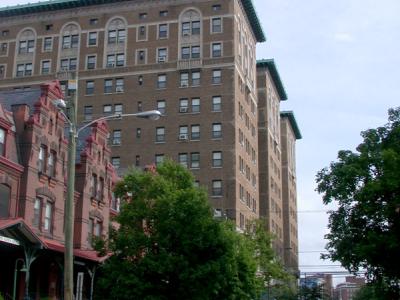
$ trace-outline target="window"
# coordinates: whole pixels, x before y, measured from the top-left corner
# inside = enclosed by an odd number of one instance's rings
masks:
[[[5,55],[7,53],[8,47],[8,43],[1,43],[0,52],[0,54]]]
[[[120,93],[124,92],[124,79],[122,78],[117,78],[115,81],[115,92]]]
[[[41,74],[46,75],[44,74],[49,74],[50,72],[50,61],[48,60],[44,60],[46,61],[42,61],[41,68]]]
[[[164,74],[160,74],[159,76],[158,74],[157,87],[157,88],[161,89],[162,88],[166,88],[166,83],[167,85],[166,79],[166,75]]]
[[[47,165],[47,175],[50,177],[55,177],[55,173],[56,157],[56,153],[54,151],[50,151],[49,156],[48,154]]]
[[[97,39],[98,33],[96,32],[89,32],[88,35],[88,45],[91,46],[96,46],[97,44]]]
[[[20,54],[33,53],[34,51],[35,41],[33,40],[23,40],[25,41],[20,41],[19,44],[18,53]]]
[[[10,205],[11,195],[11,191],[10,187],[4,184],[0,184],[0,218],[8,218],[9,216]]]
[[[143,76],[141,75],[139,76],[138,77],[138,83],[139,85],[143,85]]]
[[[215,123],[213,124],[212,125],[212,138],[221,138],[222,136],[222,127],[221,123]]]
[[[95,86],[94,85],[94,81],[86,81],[86,95],[92,95],[94,94],[94,90]]]
[[[107,68],[112,68],[116,66],[118,67],[126,65],[125,64],[125,57],[124,53],[117,53],[119,54],[115,54],[107,55],[107,62],[106,64]]]
[[[45,52],[52,51],[53,46],[52,43],[53,40],[52,37],[45,37],[43,40],[43,51]]]
[[[222,22],[221,18],[214,18],[211,20],[212,26],[211,25],[212,33],[221,33],[222,31]]]
[[[99,182],[97,194],[97,198],[99,201],[103,201],[104,197],[104,179],[105,178],[101,177],[99,178]]]
[[[189,73],[185,72],[181,72],[183,73],[180,73],[180,87],[188,87],[189,85]]]
[[[200,33],[200,21],[192,21],[192,35],[199,35]]]
[[[215,151],[213,152],[212,153],[212,166],[215,167],[222,167],[222,152],[220,151]]]
[[[107,38],[108,44],[124,43],[125,42],[126,34],[125,29],[120,29],[116,30],[110,30],[109,29]]]
[[[182,25],[182,36],[186,36],[190,35],[190,29],[191,25],[190,22],[183,22]]]
[[[135,166],[138,167],[140,166],[140,155],[136,155],[135,158]]]
[[[66,35],[62,37],[62,49],[77,48],[79,43],[79,35]]]
[[[196,86],[200,85],[200,71],[193,71],[192,74],[192,86]]]
[[[222,196],[222,181],[220,180],[213,180],[212,183],[212,196]]]
[[[113,131],[112,140],[112,145],[121,145],[121,130],[115,130]]]
[[[45,208],[44,226],[44,230],[51,232],[52,226],[52,222],[53,208],[53,204],[49,202],[47,202]]]
[[[168,15],[168,11],[166,10],[162,10],[164,11],[160,11],[159,14],[160,17],[164,17]]]
[[[200,138],[200,125],[191,125],[191,140],[199,140]]]
[[[179,137],[178,135],[179,140],[187,140],[188,138],[188,126],[184,125],[185,126],[180,126],[179,129]]]
[[[182,47],[181,50],[181,59],[200,58],[200,46],[196,45],[197,46],[190,46],[192,47],[186,46]]]
[[[161,112],[159,113],[165,114],[166,110],[166,101],[164,100],[158,100],[157,103],[157,110]]]
[[[115,104],[114,107],[114,113],[117,114],[122,114],[123,112],[123,104]]]
[[[17,66],[17,70],[16,75],[17,77],[30,76],[32,75],[32,63],[28,63],[26,64],[18,64]]]
[[[146,26],[142,25],[143,26],[139,26],[137,40],[146,40],[147,36],[147,33]]]
[[[84,121],[87,122],[92,120],[93,106],[84,106]]]
[[[144,50],[138,50],[137,52],[137,56],[138,62],[145,62],[146,58],[146,51]]]
[[[60,64],[61,70],[67,70],[71,71],[76,70],[77,64],[77,59],[75,58],[70,58],[68,59],[61,59],[61,63]]]
[[[44,173],[45,169],[46,157],[47,148],[46,147],[42,145],[39,149],[38,166],[38,171],[42,173]]]
[[[221,70],[213,70],[212,73],[212,84],[221,84]]]
[[[194,169],[196,169],[200,168],[200,153],[198,152],[194,152],[192,153],[191,154],[191,158],[190,167]]]
[[[191,49],[191,57],[194,58],[200,58],[200,46],[192,46]]]
[[[200,112],[200,98],[193,98],[192,101],[192,111],[193,113],[197,113]]]
[[[219,4],[215,4],[217,5],[213,5],[212,8],[213,11],[217,11],[221,10],[221,5]]]
[[[104,93],[112,93],[113,91],[113,80],[111,79],[105,79],[104,82]]]
[[[3,30],[1,34],[3,37],[6,36],[10,35],[9,34],[9,30]]]
[[[189,59],[190,57],[190,47],[182,47],[181,50],[181,58],[184,59]]]
[[[156,141],[157,143],[164,142],[165,142],[165,127],[157,127],[156,130]]]
[[[189,100],[187,99],[180,99],[179,104],[179,112],[182,113],[186,113],[188,112]]]
[[[178,158],[178,163],[187,168],[188,166],[188,154],[186,153],[179,153]]]
[[[112,114],[112,105],[106,104],[108,105],[104,105],[103,108],[103,114],[107,115]]]
[[[142,106],[142,102],[140,101],[138,101],[137,104],[137,111],[140,112],[143,110]]]
[[[98,19],[96,18],[92,18],[89,20],[89,24],[92,25],[94,25],[98,24]]]
[[[33,218],[32,225],[37,228],[40,228],[41,214],[41,199],[39,198],[35,198],[34,205]]]
[[[167,38],[168,36],[168,25],[166,24],[160,24],[158,30],[158,37],[161,38]]]
[[[139,13],[139,19],[143,19],[147,18],[147,13]]]
[[[141,128],[137,128],[136,131],[136,138],[140,139],[141,137]]]
[[[163,163],[164,159],[164,154],[156,154],[155,157],[155,162],[156,166],[161,165],[159,164]]]
[[[5,66],[4,65],[0,65],[0,78],[4,78],[5,74]]]
[[[121,165],[121,158],[118,156],[113,156],[115,157],[111,157],[111,163],[115,169],[119,169],[119,168]]]
[[[221,111],[221,96],[213,96],[212,99],[212,111],[216,112],[217,111]]]
[[[0,155],[3,156],[5,155],[5,147],[6,131],[4,129],[0,128]]]
[[[160,64],[160,62],[165,62],[167,59],[167,48],[160,48],[159,47],[157,56],[157,60]]]
[[[97,221],[95,224],[94,231],[94,236],[99,237],[101,236],[102,232],[102,223],[101,221]]]
[[[213,43],[212,46],[212,57],[221,57],[222,53],[222,47],[221,43]]]
[[[96,57],[95,55],[91,55],[87,57],[87,66],[86,66],[88,70],[95,69],[96,67]]]

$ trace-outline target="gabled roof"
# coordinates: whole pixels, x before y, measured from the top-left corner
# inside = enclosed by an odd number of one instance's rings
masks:
[[[295,135],[296,139],[302,139],[302,136],[295,118],[293,111],[281,111],[280,113],[281,117],[287,117],[289,121]]]
[[[69,9],[74,8],[95,5],[128,1],[130,0],[51,0],[34,3],[30,3],[21,5],[11,6],[4,7],[0,8],[0,17],[5,17],[12,16],[29,14],[41,12],[47,12],[65,9]],[[256,38],[257,42],[265,42],[266,39],[254,6],[251,0],[241,0],[244,9]]]
[[[8,110],[8,111],[12,111],[12,106],[17,105],[28,105],[30,108],[30,113],[33,113],[34,109],[34,105],[39,99],[41,95],[41,90],[40,88],[36,88],[34,89],[19,91],[13,91],[15,90],[7,91],[0,91],[0,104],[2,104],[4,108]]]
[[[288,99],[284,86],[282,82],[275,63],[274,59],[260,59],[262,60],[257,60],[257,68],[267,68],[269,71],[279,95],[281,101],[282,100],[283,101]]]

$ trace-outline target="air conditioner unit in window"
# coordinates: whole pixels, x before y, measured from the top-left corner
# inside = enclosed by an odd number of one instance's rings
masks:
[[[160,63],[164,63],[166,61],[166,57],[162,56],[160,57],[158,57],[158,62]]]
[[[179,134],[179,140],[187,140],[188,138],[188,134]]]
[[[116,66],[115,65],[114,63],[107,63],[107,68],[111,68]]]
[[[182,113],[187,113],[188,111],[188,107],[180,107],[179,112]]]
[[[222,217],[222,210],[220,209],[214,209],[214,217],[215,217],[217,218]]]
[[[116,87],[116,91],[117,93],[120,92],[124,92],[124,91],[123,87]]]
[[[188,81],[181,81],[181,82],[180,86],[183,87],[188,87],[189,85]]]

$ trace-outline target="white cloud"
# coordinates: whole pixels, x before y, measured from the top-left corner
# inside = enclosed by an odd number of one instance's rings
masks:
[[[334,40],[336,40],[338,42],[353,42],[354,40],[353,36],[349,33],[343,32],[338,32],[334,34]]]

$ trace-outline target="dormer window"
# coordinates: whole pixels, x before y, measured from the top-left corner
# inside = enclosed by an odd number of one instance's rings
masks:
[[[5,155],[5,141],[6,131],[4,129],[0,128],[0,155],[3,156]]]

